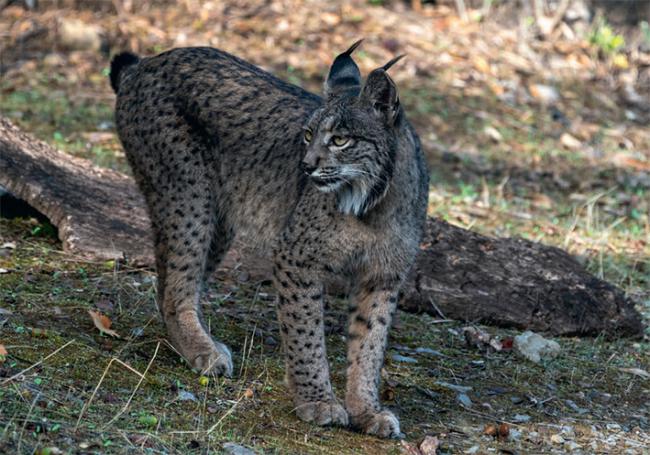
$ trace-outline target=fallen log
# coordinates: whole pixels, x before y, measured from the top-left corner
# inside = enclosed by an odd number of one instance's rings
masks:
[[[575,259],[560,249],[516,238],[493,239],[430,217],[419,257],[406,285],[399,306],[405,311],[427,313],[437,316],[545,332],[554,335],[616,335],[639,337],[643,332],[641,318],[630,299],[618,288],[589,274]],[[64,250],[85,258],[126,260],[135,265],[151,266],[153,260],[149,221],[142,196],[131,178],[113,170],[98,168],[88,161],[65,154],[21,131],[8,120],[0,116],[0,185],[47,217],[57,228]],[[224,262],[227,267],[247,271],[253,279],[264,279],[267,261],[251,255],[244,245],[237,243]]]

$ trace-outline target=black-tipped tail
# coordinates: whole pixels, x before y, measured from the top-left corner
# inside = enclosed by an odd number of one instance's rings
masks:
[[[120,73],[127,67],[137,64],[140,60],[138,56],[132,53],[128,52],[122,52],[114,57],[111,62],[110,73],[110,82],[112,87],[116,94],[118,93],[120,77]]]

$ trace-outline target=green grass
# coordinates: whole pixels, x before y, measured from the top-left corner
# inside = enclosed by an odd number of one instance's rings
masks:
[[[28,88],[18,88],[9,82],[0,82],[0,112],[41,139],[70,154],[90,159],[99,166],[111,168],[129,173],[129,169],[114,132],[112,101],[104,97],[86,96],[78,96],[71,86],[63,81],[55,74],[39,73],[38,77],[31,81],[32,86]],[[99,132],[104,135],[95,139],[88,134]],[[103,76],[97,83],[105,82]]]
[[[0,266],[10,272],[0,275],[0,308],[13,314],[0,316],[1,341],[10,353],[0,367],[0,382],[19,375],[1,387],[0,451],[29,453],[53,446],[69,452],[85,447],[93,453],[123,453],[127,451],[205,453],[230,440],[267,453],[400,453],[400,443],[375,439],[341,429],[321,428],[300,422],[292,413],[283,379],[283,361],[277,342],[279,338],[272,300],[273,289],[229,279],[210,285],[203,309],[211,331],[233,348],[236,373],[234,379],[210,379],[207,386],[164,341],[165,334],[155,308],[153,274],[148,270],[121,268],[113,263],[83,263],[60,252],[59,242],[48,236],[32,236],[32,222],[0,220],[1,241],[17,245],[0,259]],[[457,453],[477,445],[484,451],[503,447],[534,454],[551,449],[550,435],[558,433],[560,425],[571,426],[579,444],[602,443],[594,431],[621,437],[611,451],[626,444],[614,422],[626,431],[626,438],[639,443],[644,439],[630,430],[647,428],[649,394],[648,382],[619,368],[650,368],[647,342],[595,339],[560,339],[561,356],[537,366],[511,352],[483,353],[464,344],[460,323],[436,323],[432,317],[401,313],[391,335],[382,394],[401,417],[408,442],[416,442],[426,434],[437,434],[446,453]],[[333,301],[327,321],[332,329],[328,339],[334,385],[341,394],[344,382],[344,302]],[[99,308],[108,314],[122,340],[104,336],[94,327],[86,310]],[[485,424],[508,421],[517,439],[498,441],[482,434]],[[471,387],[468,394],[475,405],[467,410],[458,403],[457,393],[439,384],[450,383]],[[403,352],[399,346],[431,348],[441,353],[433,356]],[[396,353],[417,358],[416,364],[395,362],[389,357]],[[107,368],[112,359],[119,359],[141,374],[151,364],[141,385],[139,375],[115,361]],[[509,330],[484,328],[502,339],[516,334]],[[515,423],[517,413],[531,417],[529,422]],[[179,401],[179,392],[189,392],[194,400]],[[63,346],[67,347],[44,361],[44,357]],[[133,392],[133,400],[124,408]]]

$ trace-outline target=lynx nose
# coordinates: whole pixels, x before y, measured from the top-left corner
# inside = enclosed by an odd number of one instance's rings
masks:
[[[304,172],[308,175],[311,175],[317,168],[317,166],[310,164],[304,163],[303,161],[302,166],[302,168]]]
[[[321,161],[320,157],[308,154],[303,160],[301,164],[303,170],[306,174],[311,175],[319,166]]]

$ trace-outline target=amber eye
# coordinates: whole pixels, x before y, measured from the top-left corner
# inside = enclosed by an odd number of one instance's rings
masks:
[[[332,139],[333,144],[338,147],[340,147],[344,145],[348,142],[349,139],[345,137],[341,136],[333,136]]]
[[[313,137],[313,133],[309,130],[305,130],[304,135],[304,139],[307,143],[311,142],[311,141]]]

